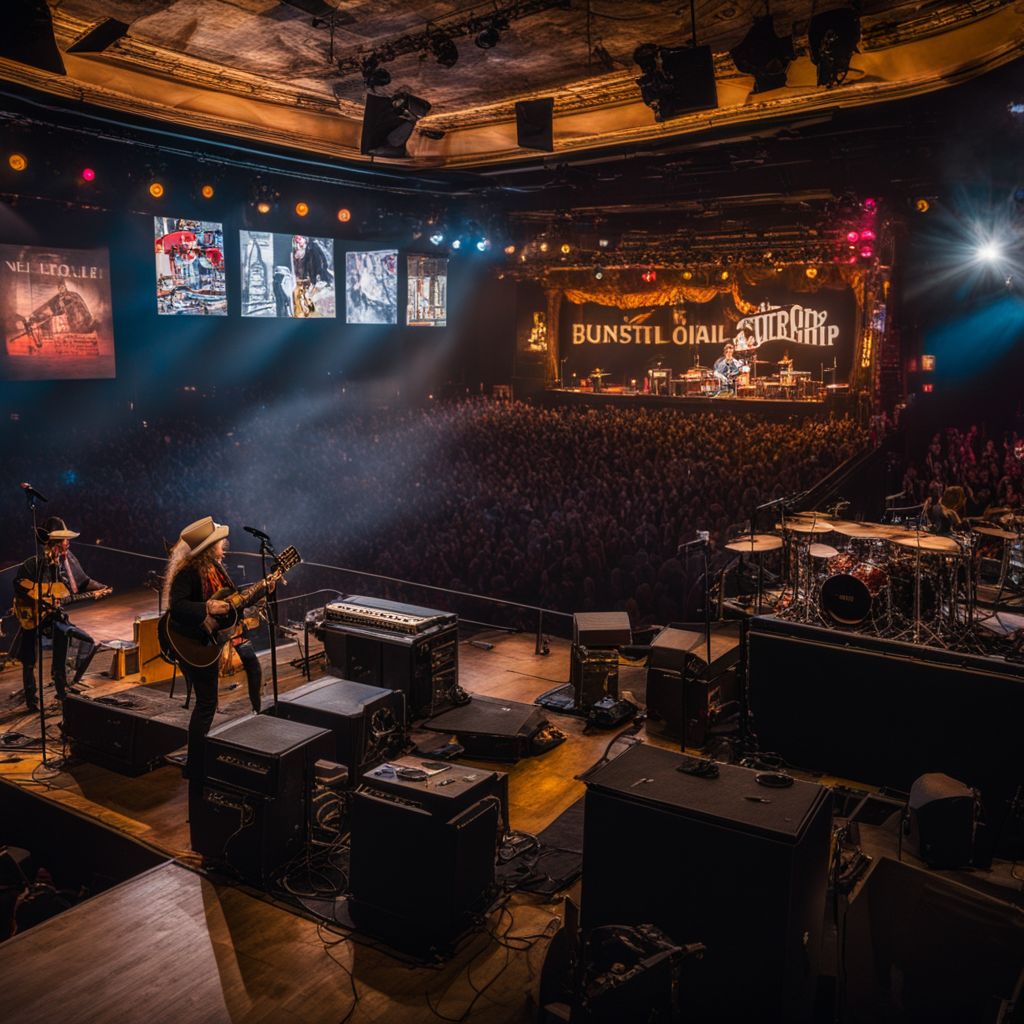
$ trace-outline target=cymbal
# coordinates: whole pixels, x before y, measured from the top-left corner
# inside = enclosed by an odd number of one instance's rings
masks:
[[[724,546],[729,550],[741,553],[752,554],[757,554],[780,549],[783,544],[782,539],[776,536],[767,534],[756,534],[752,536],[747,536],[728,543]]]
[[[809,555],[813,558],[821,558],[826,559],[836,557],[839,553],[837,549],[829,545],[818,543],[812,543],[808,549]]]
[[[993,526],[972,526],[973,532],[986,536],[991,537],[1010,540],[1017,539],[1018,535],[1017,533]]]
[[[914,549],[929,553],[958,555],[962,554],[960,546],[953,538],[949,537],[921,532],[922,533],[906,534],[893,538],[893,543],[906,548]]]
[[[775,523],[775,529],[802,534],[830,533],[834,528],[834,523],[820,519],[811,518],[812,519],[789,519],[784,522]]]
[[[867,537],[883,537],[883,531],[889,529],[883,527],[879,524],[874,524],[854,521],[840,520],[834,520],[831,525],[834,531],[844,536],[860,539]]]

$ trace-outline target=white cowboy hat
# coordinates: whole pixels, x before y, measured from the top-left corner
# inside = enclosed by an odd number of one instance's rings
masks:
[[[215,523],[211,516],[207,516],[188,525],[180,532],[178,544],[187,546],[190,556],[195,556],[229,535],[229,526]]]

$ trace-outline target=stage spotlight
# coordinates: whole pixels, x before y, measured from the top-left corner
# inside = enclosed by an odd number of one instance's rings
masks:
[[[213,185],[208,183],[206,183],[201,186],[200,193],[203,198],[208,200],[213,198],[215,194],[215,189]]]
[[[571,245],[568,243],[561,243],[560,250],[563,255],[568,255],[571,251]]]
[[[11,169],[17,172],[21,172],[26,170],[28,163],[27,159],[22,153],[12,153],[8,158],[8,163]]]
[[[719,276],[722,281],[727,281],[730,276],[729,270],[722,270]]]
[[[602,280],[604,275],[602,270],[598,268],[599,269],[595,269],[594,274],[595,279]]]
[[[864,200],[863,205],[864,210],[869,213],[874,213],[877,209],[878,203],[876,199],[872,197],[869,197]]]
[[[872,229],[866,228],[860,234],[860,241],[875,241],[876,235]]]
[[[342,207],[337,212],[337,218],[339,222],[346,223],[351,220],[351,213],[349,209]]]
[[[265,200],[259,200],[256,205],[256,208],[259,213],[264,215],[270,212],[271,208],[271,204]]]
[[[988,242],[978,247],[976,251],[976,256],[978,259],[986,262],[993,263],[1001,259],[1003,254],[1000,246],[993,242]]]
[[[81,179],[87,182],[92,182],[95,180],[96,174],[95,170],[90,167],[84,167],[81,172]]]
[[[915,210],[919,213],[927,213],[931,207],[928,199],[923,197],[918,197],[915,202]]]
[[[474,40],[476,46],[482,49],[489,49],[495,47],[500,40],[501,32],[509,27],[508,19],[500,15],[495,15],[484,23],[484,27],[479,31]]]
[[[785,86],[789,66],[795,58],[792,35],[779,38],[775,33],[772,15],[757,17],[743,41],[729,52],[739,72],[753,76],[755,80],[753,92],[757,93]]]
[[[481,238],[476,243],[476,249],[480,252],[488,251],[492,246],[488,238]]]
[[[380,66],[381,61],[378,55],[374,53],[364,58],[361,67],[362,76],[366,87],[371,90],[388,85],[391,81],[391,74],[385,69]]]
[[[874,257],[874,249],[872,245],[863,245],[860,250],[860,257],[867,259]]]
[[[303,201],[300,201],[295,204],[294,210],[297,216],[304,217],[308,215],[309,211],[309,207],[307,203]]]
[[[642,280],[647,283],[653,283],[657,278],[657,272],[652,268],[644,272],[641,276]]]
[[[851,56],[856,52],[861,33],[859,14],[851,8],[841,8],[815,14],[811,19],[808,30],[811,60],[817,67],[817,84],[828,88],[843,83],[848,75]]]
[[[504,246],[504,251],[506,255],[514,255],[516,252],[516,246],[512,244]]]
[[[861,237],[860,232],[853,230],[847,232],[846,238],[849,243],[855,243],[859,241]]]
[[[430,235],[429,238],[430,243],[436,246],[441,245],[444,241],[445,237],[442,232],[437,231]]]
[[[608,248],[609,244],[609,238],[598,238],[598,246],[601,248]]]
[[[432,38],[429,45],[430,51],[439,65],[446,68],[451,68],[457,63],[459,55],[454,41],[445,33],[437,33]]]
[[[809,279],[814,280],[818,275],[818,271],[816,267],[812,266],[807,266],[805,269],[805,276]]]
[[[162,198],[165,193],[165,186],[159,181],[152,181],[148,188],[149,193],[153,198],[158,199]]]
[[[692,280],[693,276],[692,271],[688,270],[684,270],[682,274],[683,280],[688,281]]]
[[[541,241],[538,247],[541,253],[547,253],[549,250],[549,243],[546,241]]]
[[[451,248],[457,251],[461,249],[461,239],[455,238],[451,244]]]

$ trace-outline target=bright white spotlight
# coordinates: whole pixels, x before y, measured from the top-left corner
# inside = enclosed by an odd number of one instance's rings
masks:
[[[993,242],[988,242],[978,247],[976,254],[978,259],[988,262],[995,262],[1001,259],[1003,254],[1001,248]]]
[[[442,244],[444,240],[444,234],[440,232],[435,232],[429,236],[429,240],[431,244],[438,246]]]
[[[451,246],[453,250],[459,250],[461,247],[461,239],[457,238],[452,241]]]
[[[485,238],[480,238],[476,243],[476,247],[479,252],[484,252],[490,249],[490,243],[489,239]]]

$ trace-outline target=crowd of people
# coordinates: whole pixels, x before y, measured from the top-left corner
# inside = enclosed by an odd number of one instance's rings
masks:
[[[224,401],[200,403],[189,413],[148,420],[126,410],[68,432],[7,423],[3,478],[31,481],[51,498],[46,510],[62,515],[82,536],[80,541],[162,557],[184,524],[207,513],[232,526],[231,544],[251,550],[242,523],[268,531],[278,543],[298,546],[306,560],[569,612],[626,609],[636,625],[685,619],[700,607],[702,557],[688,542],[708,530],[713,553],[746,524],[757,505],[808,488],[868,443],[866,431],[850,419],[793,418],[781,422],[750,414],[623,408],[545,408],[523,403],[475,400],[410,407],[370,408],[334,394],[232,406]],[[3,556],[9,561],[26,557],[30,534],[19,491],[12,486],[0,500],[6,522],[26,526],[5,533]]]
[[[902,482],[903,500],[907,506],[937,501],[944,495],[943,503],[952,507],[962,517],[979,517],[994,509],[1001,508],[1016,512],[1021,511],[1024,486],[1024,441],[1012,431],[993,438],[975,424],[965,429],[952,427],[933,435],[923,456],[908,462]]]

